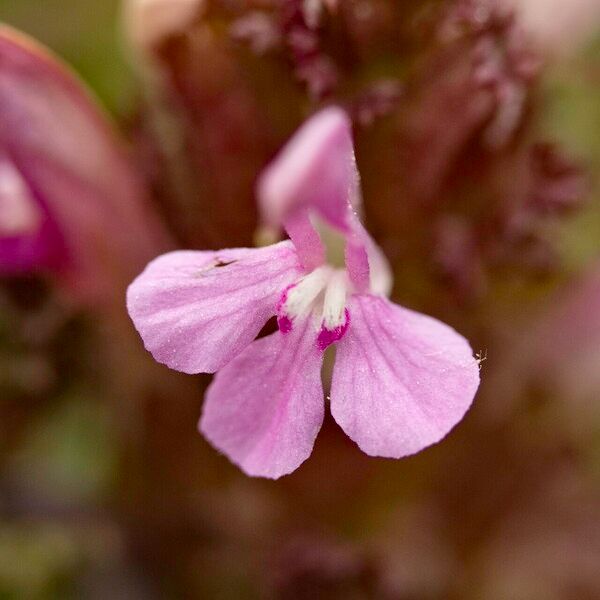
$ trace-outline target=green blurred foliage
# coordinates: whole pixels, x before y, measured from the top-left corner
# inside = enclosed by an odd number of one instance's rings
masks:
[[[31,423],[18,451],[9,463],[9,471],[20,483],[28,488],[28,493],[45,501],[65,506],[99,502],[106,493],[114,476],[116,464],[115,448],[116,444],[109,420],[109,407],[91,399],[87,393],[83,392],[73,394],[40,414],[36,421]]]
[[[75,598],[78,579],[90,563],[102,562],[103,554],[118,554],[111,546],[113,541],[107,536],[101,508],[107,497],[116,474],[116,440],[108,418],[108,406],[93,400],[82,391],[55,401],[32,420],[15,452],[8,457],[4,470],[4,484],[9,493],[9,506],[14,503],[14,514],[0,524],[0,599],[30,599]]]
[[[119,22],[121,3],[117,0],[0,0],[0,20],[25,32],[54,50],[61,58],[74,68],[98,95],[107,108],[118,115],[128,114],[132,106],[134,86],[131,73],[126,62]]]
[[[77,567],[79,560],[78,550],[74,540],[67,530],[53,522],[43,523],[26,522],[5,526],[0,529],[0,599],[5,600],[17,599],[28,600],[50,598],[62,598],[71,597],[69,593],[69,573]]]
[[[548,70],[545,89],[545,109],[542,127],[553,137],[565,143],[568,148],[580,156],[586,165],[591,178],[590,196],[588,208],[565,226],[562,242],[562,254],[566,264],[576,269],[598,255],[598,239],[600,239],[600,180],[597,175],[600,171],[600,37],[597,37],[576,56]]]

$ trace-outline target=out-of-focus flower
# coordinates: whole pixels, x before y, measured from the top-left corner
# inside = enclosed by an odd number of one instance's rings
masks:
[[[52,270],[60,274],[62,278],[81,299],[109,299],[131,274],[160,248],[166,248],[166,234],[145,205],[145,192],[115,133],[104,116],[76,79],[43,49],[13,30],[3,26],[0,30],[0,211],[0,268],[3,273]]]
[[[431,204],[436,201],[457,163],[468,150],[470,144],[476,144],[482,156],[505,149],[513,142],[527,115],[530,89],[538,73],[540,64],[514,16],[486,0],[458,0],[447,5],[436,20],[426,64],[419,72],[420,79],[412,82],[412,91],[408,99],[411,103],[404,127],[407,161],[406,167],[410,172],[411,195],[418,201]]]
[[[383,257],[359,221],[359,178],[354,159],[350,121],[341,109],[329,108],[308,119],[259,179],[258,190],[264,220],[270,226],[284,226],[292,240],[264,248],[197,252],[189,251],[169,253],[153,261],[128,289],[128,310],[146,345],[158,361],[188,373],[219,371],[208,392],[199,428],[207,438],[248,474],[276,478],[294,471],[310,454],[324,417],[321,372],[324,350],[333,343],[338,343],[331,390],[331,412],[340,426],[368,455],[398,458],[415,453],[443,438],[468,410],[479,383],[478,366],[467,341],[448,326],[432,318],[394,305],[385,298],[389,283]],[[252,342],[267,320],[276,314],[280,332]]]
[[[481,299],[497,278],[504,278],[509,266],[512,273],[533,277],[555,273],[559,263],[554,239],[547,236],[548,226],[581,208],[588,188],[582,168],[557,145],[538,140],[534,122],[537,108],[536,90],[542,62],[517,17],[499,3],[482,0],[459,0],[443,4],[432,20],[431,31],[425,34],[426,46],[419,68],[407,79],[396,115],[396,132],[384,139],[381,133],[378,143],[398,144],[397,154],[376,158],[372,147],[365,154],[366,169],[379,173],[390,185],[377,195],[379,203],[369,206],[379,237],[402,238],[402,252],[423,256],[422,235],[413,240],[414,223],[419,218],[430,237],[428,262],[452,294],[461,301]],[[388,217],[395,210],[403,211],[404,222],[397,223]],[[370,183],[365,176],[367,191],[373,194]],[[398,237],[398,227],[407,229]]]
[[[378,117],[382,117],[392,112],[402,95],[402,87],[398,81],[394,79],[386,79],[377,81],[366,89],[354,102],[351,108],[352,114],[355,120],[360,124],[364,126],[372,125]]]
[[[542,48],[553,54],[564,54],[577,50],[600,28],[600,3],[596,0],[502,0],[509,6],[515,8],[524,26]]]
[[[12,274],[45,268],[59,268],[65,260],[65,250],[60,234],[49,218],[44,205],[36,200],[31,190],[8,155],[4,154],[0,159],[0,271],[4,274]]]
[[[321,40],[318,31],[322,14],[323,6],[319,0],[313,1],[286,0],[282,5],[283,38],[289,53],[290,60],[293,65],[297,78],[305,85],[309,96],[314,99],[319,100],[331,95],[337,86],[339,78],[338,71],[334,61],[321,49]]]
[[[198,17],[203,13],[206,6],[206,0],[125,0],[124,5],[124,17],[130,38],[137,48],[149,51],[168,36],[185,29],[194,18]]]

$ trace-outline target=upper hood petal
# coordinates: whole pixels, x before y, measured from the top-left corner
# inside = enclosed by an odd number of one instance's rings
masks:
[[[355,158],[352,136],[352,124],[347,114],[341,108],[333,106],[319,111],[304,123],[258,179],[257,192],[262,218],[266,226],[277,228],[285,227],[295,245],[306,268],[313,268],[323,262],[325,252],[310,220],[311,215],[317,216],[327,225],[343,235],[346,243],[346,263],[350,277],[357,291],[363,292],[369,289],[378,293],[389,293],[391,282],[390,271],[382,254],[361,223],[359,215],[361,207],[360,180]]]
[[[359,178],[354,156],[351,121],[346,113],[338,107],[329,107],[315,114],[302,125],[261,175],[257,185],[257,194],[262,217],[265,223],[274,227],[282,227],[290,215],[302,208],[309,208],[317,211],[328,224],[344,232],[349,232],[351,215],[360,203],[359,190]]]

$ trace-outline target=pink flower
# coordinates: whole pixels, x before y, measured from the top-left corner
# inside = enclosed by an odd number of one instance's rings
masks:
[[[0,147],[0,275],[17,274],[42,269],[60,269],[66,261],[66,253],[60,233],[48,214],[46,206],[38,200],[13,162]]]
[[[330,394],[332,417],[368,455],[397,458],[413,454],[443,438],[468,410],[479,383],[478,366],[467,341],[450,327],[434,319],[391,303],[386,297],[391,281],[385,259],[358,219],[360,192],[348,116],[338,108],[329,108],[308,119],[261,177],[257,186],[260,206],[266,228],[285,227],[291,239],[264,248],[173,252],[156,258],[128,288],[128,310],[148,349],[158,361],[185,373],[218,372],[208,390],[199,428],[208,440],[249,475],[277,478],[295,470],[310,454],[325,414],[321,370],[325,348],[336,343],[336,355]],[[280,331],[255,340],[268,318],[276,315]]]
[[[36,272],[50,273],[76,300],[107,305],[115,301],[115,288],[122,288],[150,257],[169,247],[168,237],[161,224],[149,208],[144,186],[112,125],[80,82],[48,51],[24,35],[6,26],[0,24],[0,274],[9,275]]]

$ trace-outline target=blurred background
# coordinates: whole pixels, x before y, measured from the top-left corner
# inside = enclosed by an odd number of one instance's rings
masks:
[[[153,0],[1,0],[0,61],[0,599],[268,598],[580,600],[600,598],[600,135],[600,3],[596,0]],[[126,286],[153,257],[170,248],[219,248],[253,244],[257,222],[253,185],[261,170],[308,114],[333,101],[352,115],[368,227],[391,261],[395,273],[394,301],[445,320],[465,335],[482,358],[482,386],[467,417],[442,443],[401,461],[368,458],[327,418],[311,458],[295,473],[276,482],[248,478],[210,447],[195,430],[209,376],[186,377],[154,363],[134,331],[123,306]]]

